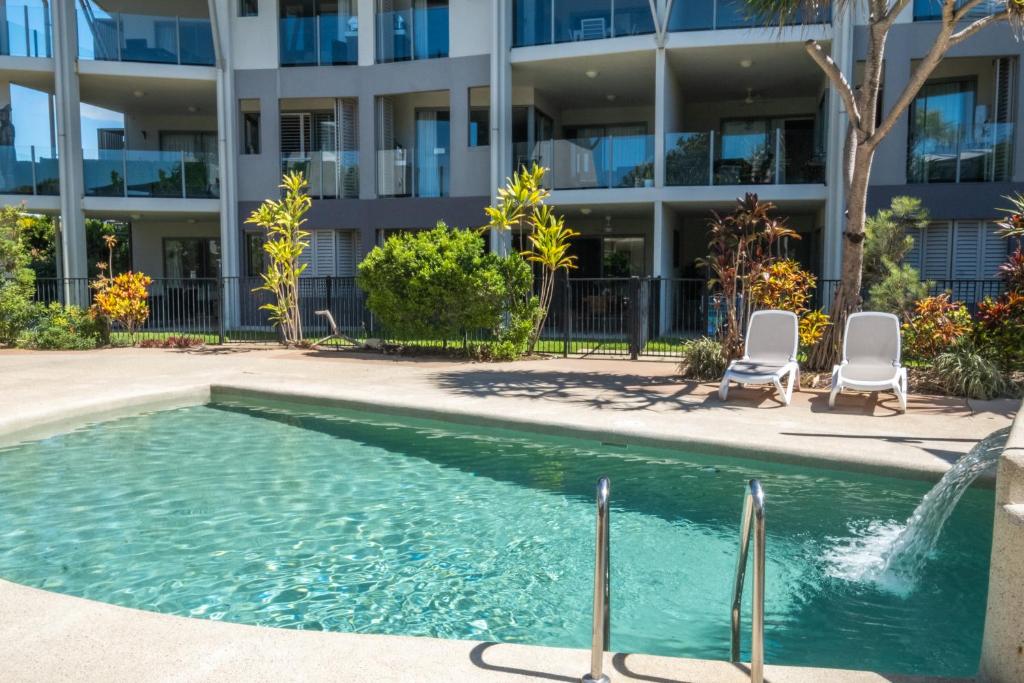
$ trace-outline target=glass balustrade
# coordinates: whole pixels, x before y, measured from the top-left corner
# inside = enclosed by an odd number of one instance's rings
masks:
[[[673,5],[669,18],[668,27],[669,32],[686,31],[746,28],[761,26],[775,26],[779,24],[778,17],[754,14],[744,0],[696,0],[681,2],[677,0]],[[830,23],[831,19],[831,10],[827,3],[809,14],[797,13],[785,22],[789,25]]]
[[[538,163],[550,169],[548,184],[553,189],[623,188],[654,187],[654,162],[653,135],[612,135],[542,141],[530,146],[520,142],[514,145],[514,160],[517,166]]]
[[[213,66],[215,59],[211,27],[209,19],[120,13],[105,13],[101,16],[97,10],[84,11],[80,8],[77,16],[78,28],[79,58],[92,60]]]
[[[281,165],[282,173],[302,172],[309,183],[309,192],[311,196],[322,198],[359,198],[359,168],[357,151],[319,151],[304,154],[298,153],[287,153],[282,156]]]
[[[412,165],[411,151],[404,148],[377,150],[377,196],[382,197],[406,197],[412,195]]]
[[[649,0],[515,0],[513,38],[515,47],[591,40],[654,33],[654,25]]]
[[[52,57],[52,35],[50,14],[46,6],[31,4],[5,3],[3,15],[3,29],[0,33],[0,55],[19,57]]]
[[[59,195],[59,175],[56,151],[52,149],[33,146],[0,146],[0,194],[39,195]]]
[[[776,129],[767,135],[753,136],[723,136],[714,131],[671,133],[666,135],[665,183],[671,186],[747,185],[768,184],[819,184],[824,182],[824,159],[818,150],[813,131]]]
[[[986,182],[1011,180],[1014,123],[988,123],[977,125],[970,129],[954,126],[942,130],[940,134],[912,138],[908,163],[908,182],[915,183]]]
[[[219,197],[219,171],[216,154],[153,150],[83,150],[83,171],[85,196],[108,197],[213,198]]]
[[[447,57],[449,53],[449,11],[447,5],[416,9],[403,9],[378,12],[376,17],[377,39],[377,62],[379,63]]]

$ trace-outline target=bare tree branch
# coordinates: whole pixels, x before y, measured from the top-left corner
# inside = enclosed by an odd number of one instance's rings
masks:
[[[878,23],[884,25],[887,31],[891,27],[900,13],[910,4],[910,0],[897,0],[893,4],[880,19]],[[977,0],[980,2],[984,0]]]
[[[1009,9],[1002,12],[986,16],[979,19],[970,24],[950,37],[950,47],[958,44],[975,33],[990,25],[994,24],[1000,21],[1004,21],[1009,19]]]
[[[954,6],[954,10],[953,21],[958,24],[969,12],[983,2],[988,0],[968,0],[968,1],[958,6]]]
[[[824,53],[819,43],[814,40],[807,40],[805,44],[805,49],[813,60],[818,64],[830,81],[845,104],[850,121],[853,126],[860,130],[861,116],[852,88],[842,71],[830,56]]]

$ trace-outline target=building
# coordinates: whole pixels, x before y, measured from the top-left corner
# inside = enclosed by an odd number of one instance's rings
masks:
[[[259,232],[243,221],[264,197],[275,196],[282,170],[305,170],[314,196],[309,276],[351,276],[361,256],[391,230],[429,227],[440,218],[455,226],[478,226],[494,189],[517,164],[534,159],[551,169],[552,200],[583,235],[577,242],[581,277],[629,276],[700,277],[707,217],[750,190],[773,202],[804,238],[786,248],[825,280],[839,276],[843,114],[822,73],[803,50],[807,38],[822,40],[852,81],[866,46],[866,29],[847,8],[783,27],[762,25],[745,16],[740,0],[653,1],[617,0],[16,0],[0,3],[0,105],[10,104],[14,130],[0,114],[0,200],[61,216],[61,273],[74,279],[86,276],[85,217],[130,222],[133,267],[158,278],[248,277],[260,269]],[[872,211],[899,193],[922,197],[934,220],[912,255],[926,277],[939,280],[991,278],[1008,245],[994,236],[995,207],[1024,181],[1024,148],[1015,125],[1023,116],[1019,62],[1021,48],[1005,25],[996,25],[954,48],[877,153],[870,193]],[[894,102],[936,31],[931,0],[914,0],[891,32],[884,72],[884,106]],[[236,301],[227,313],[236,323],[245,305]]]

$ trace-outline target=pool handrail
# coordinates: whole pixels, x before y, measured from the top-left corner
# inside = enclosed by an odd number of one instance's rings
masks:
[[[603,671],[603,654],[610,643],[610,599],[611,595],[610,574],[610,537],[609,512],[610,480],[603,476],[598,479],[596,490],[596,505],[597,511],[595,549],[594,591],[593,602],[592,641],[590,671],[581,678],[581,683],[609,683],[610,679]]]
[[[736,568],[731,613],[731,661],[738,662],[740,657],[740,622],[741,604],[752,528],[753,530],[754,559],[752,601],[752,631],[750,677],[751,683],[763,683],[764,655],[764,605],[765,583],[765,515],[764,492],[759,479],[751,479],[745,491],[741,516],[739,549]]]

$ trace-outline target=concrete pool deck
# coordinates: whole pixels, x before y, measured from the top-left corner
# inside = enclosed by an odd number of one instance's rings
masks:
[[[504,364],[473,364],[346,353],[229,348],[188,352],[134,349],[43,353],[0,351],[0,445],[64,430],[79,423],[155,407],[194,404],[222,394],[288,395],[319,402],[370,406],[427,417],[450,417],[464,422],[529,427],[540,431],[709,452],[752,449],[762,458],[935,479],[978,439],[1010,423],[1020,403],[1014,401],[978,402],[912,395],[906,416],[896,412],[894,399],[853,395],[841,397],[837,411],[828,412],[824,392],[799,392],[785,408],[759,390],[733,390],[726,405],[717,400],[713,385],[679,382],[672,363],[557,359]],[[392,636],[304,632],[244,626],[137,611],[30,588],[0,580],[0,676],[5,680],[295,680],[324,679],[350,681],[575,681],[588,665],[585,651]],[[606,670],[614,681],[653,681],[657,683],[737,683],[748,680],[745,669],[727,663],[607,653]],[[833,670],[767,666],[766,680],[776,683],[922,681],[927,679]]]

